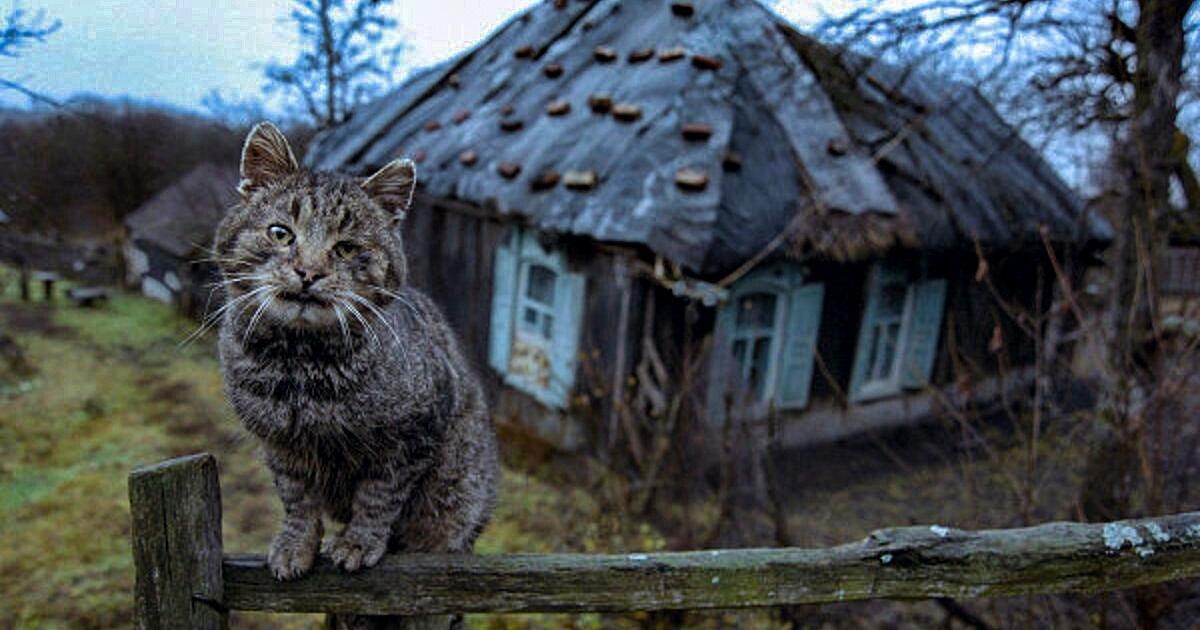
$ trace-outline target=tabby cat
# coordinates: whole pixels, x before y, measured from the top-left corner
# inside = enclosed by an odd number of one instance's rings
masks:
[[[496,439],[480,386],[443,315],[427,296],[406,285],[406,263],[399,229],[415,188],[415,169],[411,160],[392,161],[366,180],[300,169],[284,135],[270,123],[261,123],[248,135],[241,159],[240,201],[219,224],[214,245],[227,297],[222,315],[219,348],[227,395],[245,428],[259,439],[284,508],[282,525],[269,548],[269,567],[278,580],[298,578],[312,567],[323,537],[323,514],[345,525],[323,548],[337,566],[349,572],[375,565],[387,551],[469,552],[495,507],[498,472]]]

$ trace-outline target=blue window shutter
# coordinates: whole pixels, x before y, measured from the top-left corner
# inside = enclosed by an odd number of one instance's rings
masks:
[[[582,274],[568,272],[560,255],[557,268],[559,275],[556,289],[555,306],[555,319],[553,325],[551,357],[551,377],[547,394],[552,404],[561,407],[565,407],[573,387],[578,360],[580,338],[585,302],[586,277]]]
[[[516,295],[518,268],[517,248],[519,244],[519,233],[515,228],[509,236],[502,241],[495,250],[493,268],[493,289],[490,319],[489,364],[501,374],[507,374],[512,343],[514,302]]]
[[[911,388],[925,387],[930,381],[933,366],[937,353],[938,343],[943,316],[946,291],[946,281],[942,279],[920,281],[914,288],[914,301],[905,353],[900,369],[900,378],[903,386]]]
[[[809,284],[794,287],[788,294],[787,319],[783,332],[784,336],[779,370],[780,378],[777,390],[777,403],[781,409],[800,409],[808,404],[815,352],[819,329],[824,290],[823,284]]]
[[[731,354],[730,341],[733,335],[738,299],[732,298],[720,307],[716,316],[709,369],[709,383],[707,399],[708,411],[706,415],[710,425],[721,426],[724,422],[725,395],[731,390],[733,363],[733,358]]]

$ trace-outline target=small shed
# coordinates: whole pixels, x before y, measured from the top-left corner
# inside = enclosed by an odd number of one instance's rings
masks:
[[[1042,241],[1088,255],[1110,239],[1108,225],[1085,212],[1078,198],[974,89],[824,46],[753,0],[638,1],[600,0],[577,2],[550,0],[525,9],[476,47],[414,78],[314,140],[305,161],[312,167],[365,174],[401,155],[416,160],[421,188],[405,226],[412,281],[432,292],[492,378],[499,412],[570,448],[622,439],[628,414],[660,415],[673,399],[686,404],[698,438],[718,432],[731,410],[751,423],[779,413],[785,442],[800,444],[832,439],[867,429],[917,421],[937,414],[946,389],[982,396],[1000,392],[991,342],[998,328],[1012,342],[1005,355],[1018,367],[1030,361],[1033,344],[1014,330],[976,276],[980,251],[988,258],[991,282],[1015,304],[1047,303],[1051,289]]]
[[[219,299],[221,293],[210,289],[217,276],[215,266],[205,261],[217,225],[227,210],[236,203],[236,187],[240,178],[236,167],[205,163],[198,166],[167,188],[157,194],[126,218],[127,236],[124,247],[127,283],[151,298],[178,305],[185,313],[201,314],[212,299]]]

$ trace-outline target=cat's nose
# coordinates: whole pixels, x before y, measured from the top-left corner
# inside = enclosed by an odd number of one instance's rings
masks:
[[[308,288],[326,275],[300,266],[297,266],[293,268],[299,278],[304,289]]]

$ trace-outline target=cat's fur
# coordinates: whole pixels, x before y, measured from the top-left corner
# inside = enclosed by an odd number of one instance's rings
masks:
[[[366,181],[299,168],[283,134],[266,122],[250,133],[242,155],[242,201],[221,221],[214,244],[228,297],[220,331],[219,348],[228,397],[245,427],[260,440],[286,514],[269,550],[269,566],[278,579],[296,578],[311,568],[322,538],[322,514],[347,525],[326,544],[326,551],[340,568],[351,571],[376,564],[386,551],[470,552],[495,505],[498,470],[495,435],[480,386],[442,314],[426,295],[406,286],[406,269],[399,227],[416,182],[413,164],[405,159],[390,163]]]

